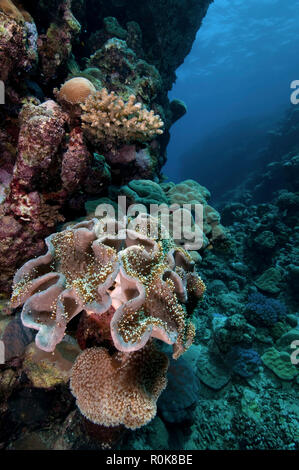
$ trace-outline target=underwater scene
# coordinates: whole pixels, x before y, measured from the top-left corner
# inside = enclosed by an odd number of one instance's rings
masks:
[[[114,451],[112,464],[136,464],[114,460],[124,451],[190,452],[197,451],[292,451],[299,451],[299,76],[297,45],[299,38],[299,0],[0,0],[0,449],[12,451]]]

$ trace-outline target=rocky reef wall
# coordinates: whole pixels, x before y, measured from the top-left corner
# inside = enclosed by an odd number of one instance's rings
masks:
[[[166,150],[171,125],[186,112],[185,105],[177,99],[169,103],[167,95],[175,79],[175,71],[189,51],[211,0],[192,1],[133,1],[31,0],[19,1],[1,0],[0,5],[0,78],[5,84],[5,104],[0,106],[0,263],[3,268],[0,277],[0,290],[9,292],[13,273],[24,261],[39,254],[45,249],[44,238],[56,229],[58,223],[85,214],[85,202],[90,198],[108,196],[108,187],[111,183],[119,187],[133,179],[150,179],[159,182],[161,178],[161,169],[166,159]],[[136,125],[124,124],[133,111],[134,118],[147,126],[144,134],[141,123],[138,133]],[[83,110],[81,106],[89,94],[95,94],[96,99],[90,99]],[[93,130],[105,124],[106,136]],[[122,111],[118,116],[110,110],[121,105]],[[102,106],[100,119],[97,114],[97,106]]]

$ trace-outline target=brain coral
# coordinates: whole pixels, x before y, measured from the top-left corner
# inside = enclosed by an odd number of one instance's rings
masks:
[[[77,359],[72,369],[71,390],[76,399],[76,403],[83,415],[94,423],[109,426],[115,426],[122,424],[131,429],[135,429],[144,425],[156,415],[156,401],[166,384],[166,375],[168,364],[167,356],[156,350],[152,344],[148,344],[145,348],[130,355],[119,353],[110,356],[106,349],[95,347],[84,351]]]
[[[67,81],[66,81],[59,91],[58,96],[58,100],[61,102],[66,102],[72,104],[76,104],[83,103],[90,94],[96,91],[94,86],[88,79],[81,77],[75,77]]]

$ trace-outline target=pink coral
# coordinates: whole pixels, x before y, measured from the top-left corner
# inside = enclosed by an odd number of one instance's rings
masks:
[[[12,299],[12,306],[18,306],[25,302],[22,312],[22,318],[25,325],[40,330],[37,339],[40,347],[52,350],[61,338],[67,323],[73,316],[84,310],[90,315],[102,315],[112,306],[115,310],[110,323],[111,336],[115,347],[120,351],[128,353],[142,349],[151,337],[158,338],[169,344],[174,344],[174,356],[178,357],[193,342],[194,328],[183,305],[193,298],[200,298],[204,291],[204,285],[194,270],[194,264],[186,251],[177,247],[171,241],[166,251],[161,240],[156,241],[148,236],[147,225],[152,219],[140,216],[135,219],[136,226],[126,230],[120,227],[118,235],[112,236],[105,231],[102,222],[96,219],[76,225],[70,229],[50,236],[46,241],[48,248],[47,254],[25,264],[15,275]]]
[[[59,106],[53,101],[49,100],[42,104],[37,106],[30,104],[24,106],[19,117],[21,126],[18,145],[18,158],[14,170],[12,186],[20,185],[25,188],[33,189],[43,172],[47,172],[52,164],[59,147],[65,134],[64,125],[66,121],[66,117]]]
[[[25,72],[33,66],[37,59],[37,55],[28,47],[26,45],[30,32],[25,23],[19,20],[22,16],[15,18],[6,14],[2,11],[0,11],[0,20],[1,24],[0,39],[0,79],[6,82],[11,79],[19,77],[19,75]]]
[[[67,149],[63,156],[61,173],[62,187],[69,193],[73,193],[77,189],[78,189],[87,176],[88,172],[88,168],[91,161],[91,156],[84,142],[83,133],[80,127],[75,127],[70,134]]]
[[[53,351],[64,335],[67,323],[84,309],[89,313],[105,313],[112,303],[106,292],[113,283],[117,273],[117,258],[114,250],[98,242],[93,229],[93,221],[85,223],[78,224],[75,229],[52,235],[46,239],[48,250],[46,254],[28,262],[17,272],[14,278],[14,288],[11,303],[15,307],[24,303],[22,314],[22,320],[25,326],[38,330],[36,341],[37,346],[46,351]]]

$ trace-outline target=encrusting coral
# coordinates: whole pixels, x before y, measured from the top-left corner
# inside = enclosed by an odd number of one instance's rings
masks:
[[[44,351],[54,351],[57,344],[62,341],[68,322],[84,310],[86,316],[85,325],[91,324],[90,333],[96,342],[96,348],[84,351],[74,366],[72,382],[72,388],[83,414],[96,423],[111,425],[123,424],[133,429],[146,423],[155,415],[156,401],[165,384],[165,375],[168,361],[154,349],[151,338],[157,338],[173,346],[173,357],[178,358],[192,343],[195,332],[191,319],[194,303],[201,299],[205,289],[203,282],[195,272],[191,257],[183,248],[177,247],[158,220],[141,213],[136,219],[130,219],[127,229],[114,220],[94,219],[76,225],[46,239],[48,250],[46,254],[27,262],[15,275],[11,305],[15,307],[24,304],[21,316],[24,325],[37,330],[36,345]],[[110,358],[108,350],[97,347],[109,341],[115,352]],[[111,234],[106,230],[110,223],[117,225],[117,234]],[[78,343],[83,347],[87,345],[86,337]],[[158,229],[158,242],[151,234]],[[116,362],[121,359],[122,366],[116,366]],[[91,383],[98,389],[93,393]],[[132,393],[135,399],[133,404],[130,398]],[[91,358],[91,365],[85,366]],[[134,403],[137,409],[132,413]]]
[[[28,13],[26,17],[26,23],[21,12],[10,2],[0,2],[0,42],[1,46],[0,53],[0,79],[7,83],[11,79],[19,79],[23,77],[25,73],[33,67],[37,60],[36,43],[37,32],[35,24]],[[6,91],[10,94],[9,86]],[[29,42],[30,47],[26,46]]]
[[[113,92],[109,93],[105,87],[103,89],[95,93],[89,95],[86,100],[81,106],[83,111],[82,115],[83,127],[88,138],[97,143],[100,143],[109,149],[115,146],[119,146],[134,142],[146,142],[163,133],[162,129],[163,123],[159,116],[154,114],[154,111],[148,111],[141,103],[137,101],[135,96],[132,94],[126,102],[120,97]]]

